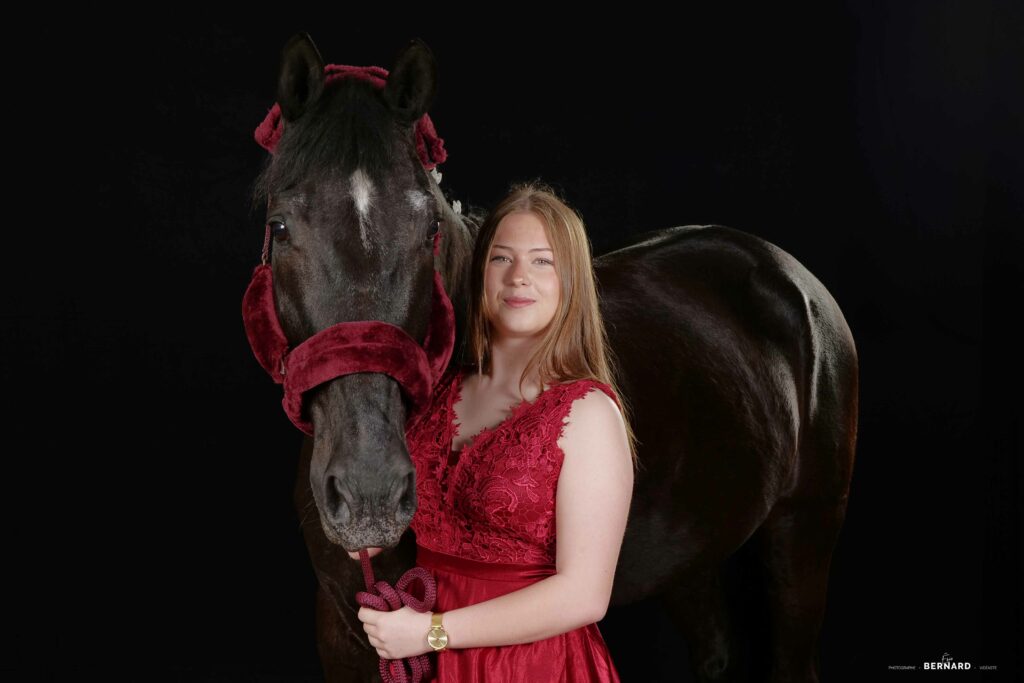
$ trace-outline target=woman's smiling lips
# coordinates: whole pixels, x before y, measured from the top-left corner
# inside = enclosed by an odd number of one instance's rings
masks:
[[[505,303],[510,306],[516,308],[523,307],[534,303],[534,300],[526,298],[511,297],[504,299]]]

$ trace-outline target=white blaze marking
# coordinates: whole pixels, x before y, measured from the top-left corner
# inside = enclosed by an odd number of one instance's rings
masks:
[[[351,175],[350,182],[352,196],[359,216],[360,234],[364,248],[368,253],[372,247],[367,230],[369,223],[369,212],[373,190],[373,185],[367,174],[362,169],[358,169]]]

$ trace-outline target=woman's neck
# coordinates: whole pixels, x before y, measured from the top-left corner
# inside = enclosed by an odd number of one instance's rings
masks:
[[[496,390],[519,397],[519,380],[539,340],[535,338],[516,338],[513,339],[494,340],[490,348],[491,372],[489,377],[482,378],[481,387],[488,390]],[[541,391],[538,373],[535,368],[523,383],[523,400],[532,401]]]

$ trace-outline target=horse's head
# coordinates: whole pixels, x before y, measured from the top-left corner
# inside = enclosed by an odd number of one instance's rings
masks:
[[[382,321],[400,328],[414,340],[423,340],[427,330],[433,285],[435,232],[444,230],[442,259],[458,274],[466,241],[461,218],[453,212],[417,152],[414,126],[430,106],[436,89],[436,66],[428,47],[415,40],[400,53],[383,88],[355,77],[326,82],[323,60],[309,37],[302,33],[292,38],[283,50],[277,93],[283,128],[272,157],[255,185],[254,200],[266,204],[266,219],[272,244],[273,298],[280,327],[292,347],[339,322]],[[396,380],[382,372],[354,372],[324,383],[306,393],[302,409],[313,426],[314,441],[309,480],[326,537],[348,549],[396,545],[416,509],[415,474],[405,443],[405,420],[413,408]],[[454,298],[460,283],[451,274],[445,287]]]

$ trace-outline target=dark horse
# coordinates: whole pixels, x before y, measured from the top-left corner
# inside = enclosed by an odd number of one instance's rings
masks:
[[[790,255],[757,237],[726,227],[689,225],[646,234],[629,245],[595,259],[602,311],[620,371],[621,391],[633,408],[641,463],[611,599],[613,607],[657,595],[688,641],[693,674],[702,681],[735,679],[741,670],[735,618],[730,616],[722,579],[724,562],[742,547],[753,548],[765,573],[771,664],[763,674],[772,681],[817,681],[817,641],[825,607],[830,558],[844,518],[854,457],[858,406],[858,365],[852,335],[837,304],[822,284]],[[440,257],[443,279],[458,317],[454,362],[460,361],[469,261],[478,222],[452,208],[433,175],[423,169],[414,148],[413,125],[431,106],[437,79],[434,57],[422,42],[412,41],[399,55],[383,90],[355,79],[324,85],[324,63],[308,35],[298,34],[284,47],[277,96],[286,122],[281,144],[256,183],[255,200],[267,202],[267,220],[276,225],[272,266],[277,314],[292,346],[340,321],[379,320],[401,327],[414,339],[424,339],[430,310],[433,257],[422,245],[440,218],[444,232]],[[359,564],[346,553],[368,546],[387,548],[373,561],[379,578],[393,582],[414,563],[409,482],[415,479],[403,432],[408,408],[398,385],[388,374],[363,372],[340,377],[312,392],[308,409],[316,435],[303,443],[295,499],[318,582],[317,615],[319,650],[330,681],[377,681],[377,657],[358,622],[354,594],[364,586]]]

